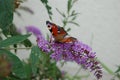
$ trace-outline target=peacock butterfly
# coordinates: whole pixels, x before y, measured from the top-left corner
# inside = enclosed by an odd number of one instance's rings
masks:
[[[46,21],[46,24],[48,28],[55,40],[55,42],[59,42],[64,43],[74,42],[78,40],[77,39],[68,35],[68,34],[64,29],[64,28],[57,25],[49,21]]]

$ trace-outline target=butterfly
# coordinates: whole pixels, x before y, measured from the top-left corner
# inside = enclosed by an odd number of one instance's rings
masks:
[[[46,24],[53,37],[55,41],[55,42],[66,43],[73,42],[77,41],[77,39],[68,35],[68,34],[64,29],[64,28],[57,25],[49,21],[46,21]]]

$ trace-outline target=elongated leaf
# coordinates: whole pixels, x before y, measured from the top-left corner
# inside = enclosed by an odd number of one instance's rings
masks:
[[[67,10],[69,14],[71,7],[72,9],[72,0],[68,0],[67,9]]]
[[[61,17],[66,17],[66,15],[60,11],[58,11],[60,10],[56,8],[57,12],[61,15],[63,16]]]
[[[47,10],[50,20],[52,20],[52,13],[51,8],[52,10],[51,6],[48,5],[48,0],[41,0],[41,1],[45,6]]]
[[[72,19],[73,22],[77,17],[78,16],[74,16]]]
[[[75,12],[75,11],[74,9],[71,13],[72,16]]]
[[[34,14],[34,12],[29,8],[25,6],[20,6],[19,9],[23,10],[31,14]]]
[[[77,26],[81,26],[77,23],[72,21],[67,22],[75,25]]]
[[[69,28],[65,31],[69,32],[71,29],[72,28]]]
[[[48,2],[48,0],[41,0],[41,2],[47,4]]]
[[[8,28],[10,24],[11,25],[13,20],[13,16],[14,6],[14,0],[0,0],[0,27],[2,30],[7,28],[7,26]]]
[[[31,47],[32,45],[32,44],[29,39],[27,39],[23,41],[22,44],[26,47]]]
[[[81,13],[75,13],[73,14],[69,15],[71,16],[76,16],[80,14]]]
[[[20,12],[16,10],[15,12],[20,18],[22,16]]]
[[[7,35],[11,35],[11,36],[23,35],[20,32],[19,33],[17,29],[15,24],[12,24],[11,26],[9,26],[8,30],[7,29],[3,31],[3,33],[7,37]],[[29,39],[24,40],[22,43],[25,47],[31,47],[32,45]],[[9,30],[9,31],[8,30]]]
[[[0,54],[5,55],[9,58],[9,62],[10,61],[12,65],[11,64],[12,68],[12,73],[14,73],[14,75],[18,77],[23,79],[26,78],[26,73],[25,73],[23,65],[19,58],[12,53],[6,50],[0,49]]]
[[[118,66],[118,69],[114,72],[116,73],[120,72],[120,66]]]
[[[24,68],[25,71],[27,76],[27,80],[30,80],[32,76],[31,73],[32,75],[32,69],[29,63],[23,62]]]
[[[40,53],[41,55],[40,49],[36,46],[34,46],[31,51],[30,57],[30,61],[33,75],[35,76],[37,73],[37,69],[39,66],[38,67],[40,59]]]
[[[10,37],[0,42],[0,47],[5,47],[11,45],[16,44],[25,40],[31,35],[29,34],[25,35],[21,35]]]
[[[120,80],[120,74],[118,72],[116,75],[119,80]]]
[[[51,6],[50,6],[46,4],[46,8],[50,19],[52,20],[52,13],[51,8],[52,10]]]
[[[74,10],[73,10],[70,15],[70,17],[79,15],[81,13],[78,13]]]
[[[64,20],[62,20],[63,24],[63,27],[64,29],[67,24],[67,22],[64,18]]]

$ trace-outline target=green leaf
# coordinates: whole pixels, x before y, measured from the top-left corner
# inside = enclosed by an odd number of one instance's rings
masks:
[[[0,40],[1,42],[2,38],[0,35]]]
[[[57,66],[56,67],[56,63],[50,63],[48,64],[47,65],[48,69],[45,71],[47,76],[48,76],[52,79],[55,80],[59,80],[62,76],[61,77],[61,72]]]
[[[9,26],[9,28],[5,29],[3,32],[3,33],[7,38],[7,35],[15,36],[22,35],[22,34],[18,32],[15,24],[11,24],[13,25]],[[31,47],[32,45],[32,44],[29,39],[27,39],[23,41],[22,44],[26,47]]]
[[[16,44],[25,40],[31,35],[29,34],[25,35],[21,35],[10,37],[0,42],[0,47],[6,47],[10,45]]]
[[[27,76],[27,80],[30,80],[32,76],[32,69],[30,64],[25,62],[23,62],[24,68],[25,71]]]
[[[25,47],[31,47],[32,45],[32,44],[29,39],[27,39],[23,41],[22,44],[24,44]]]
[[[31,51],[30,57],[30,61],[29,59],[31,65],[33,77],[34,76],[38,75],[37,74],[38,68],[39,70],[42,74],[40,74],[41,79],[45,78],[43,77],[54,79],[52,80],[57,80],[61,77],[61,73],[57,66],[56,67],[56,63],[55,62],[51,62],[50,59],[50,55],[43,52],[36,46],[34,46]]]
[[[72,19],[73,22],[77,17],[78,16],[74,16]]]
[[[114,72],[116,73],[120,72],[120,66],[118,66],[118,69]]]
[[[74,9],[71,13],[71,15],[75,13],[75,11]]]
[[[60,11],[58,11],[60,10],[56,8],[57,11],[62,17],[66,17],[66,15]]]
[[[11,25],[2,31],[5,36],[7,37],[8,35],[15,36],[16,35],[20,35],[20,34],[17,29],[15,25],[16,24],[11,24]]]
[[[72,7],[72,0],[68,0],[67,9],[68,15],[70,11],[70,10]]]
[[[8,30],[9,29],[9,31],[7,30],[4,30],[3,32],[6,37],[7,37],[7,35],[15,36],[18,35],[22,35],[22,34],[18,32],[15,24],[11,24],[13,25],[9,26]],[[32,44],[29,39],[27,39],[23,41],[22,44],[26,47],[31,47],[32,45]],[[7,32],[9,33],[6,33]]]
[[[69,32],[71,29],[72,28],[69,28],[65,31]]]
[[[101,65],[105,70],[106,71],[110,74],[114,74],[114,72],[105,64],[99,60],[97,59],[100,63]]]
[[[75,13],[73,14],[69,15],[71,16],[76,16],[80,14],[81,13]]]
[[[77,23],[72,21],[67,22],[75,25],[77,26],[81,26]]]
[[[80,14],[81,13],[76,13],[75,10],[73,10],[70,15],[70,17],[76,16]]]
[[[120,80],[120,74],[118,72],[116,75],[119,80]]]
[[[36,46],[35,46],[31,49],[30,60],[29,59],[31,66],[33,75],[35,76],[37,73],[37,69],[39,66],[40,57],[41,53],[40,49]]]
[[[62,20],[63,24],[63,27],[64,29],[67,24],[67,22],[64,18],[64,20]]]
[[[48,0],[41,0],[41,1],[45,6],[47,10],[50,20],[52,20],[52,13],[51,8],[52,10],[51,6],[48,5]]]
[[[48,2],[48,0],[41,0],[41,2],[47,4]]]
[[[19,9],[23,10],[31,14],[35,14],[34,13],[29,7],[24,6],[20,6]]]
[[[16,10],[15,13],[19,16],[17,17],[22,17],[22,16],[20,12]]]
[[[52,13],[51,8],[52,10],[51,6],[50,6],[46,4],[46,8],[50,19],[52,20]]]
[[[11,67],[12,65],[12,73],[14,73],[14,75],[22,79],[26,78],[26,74],[22,63],[18,57],[12,53],[6,50],[0,49],[0,54],[5,55],[7,56],[9,60],[12,64]]]
[[[14,0],[0,0],[0,28],[3,30],[7,28],[7,26],[8,28],[10,24],[11,25],[13,20],[13,16],[14,6]]]

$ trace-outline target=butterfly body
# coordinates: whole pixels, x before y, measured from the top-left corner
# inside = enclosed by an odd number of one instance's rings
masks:
[[[64,28],[57,25],[48,21],[46,21],[46,24],[49,30],[52,34],[55,40],[55,42],[59,42],[63,43],[72,42],[76,41],[77,39],[68,35],[68,34],[64,29]]]

